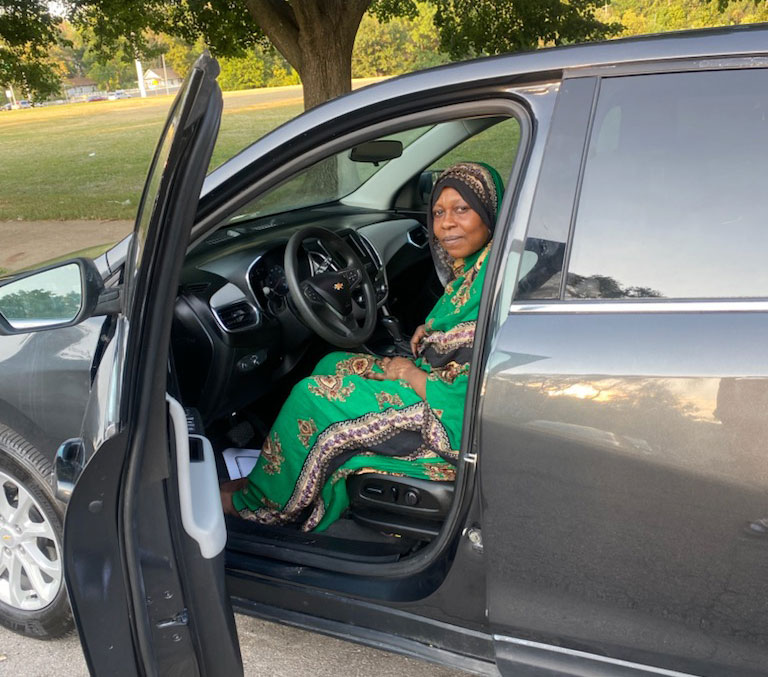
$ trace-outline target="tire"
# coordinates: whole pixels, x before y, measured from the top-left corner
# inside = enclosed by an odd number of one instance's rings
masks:
[[[16,433],[0,423],[0,624],[19,634],[38,639],[54,639],[70,632],[74,627],[63,575],[62,537],[63,531],[63,509],[54,496],[51,484],[53,475],[51,463],[33,446]]]

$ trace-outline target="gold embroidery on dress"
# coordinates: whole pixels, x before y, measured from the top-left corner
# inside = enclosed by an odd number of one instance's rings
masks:
[[[274,432],[273,439],[268,436],[265,440],[260,456],[264,459],[263,469],[266,474],[273,475],[280,472],[284,457],[278,434]]]
[[[309,442],[313,434],[318,431],[315,421],[311,418],[306,420],[298,419],[298,427],[299,431],[298,438],[305,448],[309,448]]]
[[[423,340],[422,347],[422,352],[429,347],[441,354],[446,354],[459,348],[473,346],[476,323],[474,320],[457,324],[449,330],[443,332],[437,331],[430,334]]]
[[[335,372],[337,376],[352,375],[363,375],[369,372],[375,364],[379,364],[380,360],[372,356],[357,355],[340,361],[336,364]]]
[[[442,381],[451,384],[461,375],[469,373],[469,363],[461,364],[455,361],[452,361],[447,363],[444,367],[438,368],[433,368],[433,373]]]
[[[454,467],[448,464],[442,463],[433,464],[431,463],[427,463],[422,466],[430,480],[437,481],[454,481],[456,476],[456,472]]]
[[[396,394],[392,394],[385,392],[377,392],[375,396],[379,409],[382,410],[388,406],[403,406],[404,402],[400,396]]]
[[[350,383],[346,386],[342,386],[344,380],[342,376],[314,376],[311,380],[315,382],[308,385],[308,390],[314,394],[332,401],[337,401],[344,402],[355,389],[354,383]]]

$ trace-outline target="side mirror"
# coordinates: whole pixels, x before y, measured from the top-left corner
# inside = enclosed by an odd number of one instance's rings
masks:
[[[45,268],[15,276],[4,282],[0,282],[0,335],[20,334],[76,325],[94,314],[104,287],[102,277],[91,259],[79,258],[56,264]]]

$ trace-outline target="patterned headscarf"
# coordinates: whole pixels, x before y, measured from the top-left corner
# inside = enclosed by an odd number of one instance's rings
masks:
[[[481,218],[492,234],[496,224],[496,220],[503,190],[503,184],[497,171],[489,166],[477,163],[461,162],[447,169],[440,175],[433,188],[430,198],[427,217],[430,247],[440,281],[445,285],[453,278],[453,259],[434,236],[432,211],[435,202],[443,190],[449,187],[455,189]]]

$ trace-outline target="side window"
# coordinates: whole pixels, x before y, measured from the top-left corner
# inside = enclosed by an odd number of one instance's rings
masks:
[[[768,190],[764,187],[768,162],[768,70],[757,69],[617,77],[602,82],[590,138],[575,221],[564,298],[700,298],[768,296],[768,266],[764,263],[768,244]]]
[[[501,176],[505,186],[511,174],[516,158],[520,141],[520,124],[515,118],[506,118],[475,134],[473,127],[485,124],[491,119],[478,118],[463,121],[467,133],[472,135],[454,148],[431,164],[427,170],[438,171],[445,169],[458,162],[484,162],[495,168]]]

